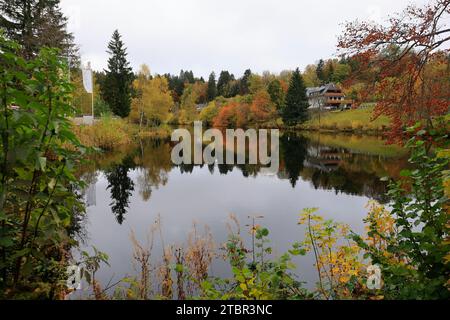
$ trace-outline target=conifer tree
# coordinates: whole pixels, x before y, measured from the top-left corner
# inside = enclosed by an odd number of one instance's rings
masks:
[[[216,73],[212,72],[209,77],[208,81],[207,94],[207,98],[208,102],[213,100],[216,98],[217,94],[216,82],[215,78],[215,74]]]
[[[60,0],[10,0],[6,1],[0,1],[0,28],[3,28],[9,38],[17,42],[22,46],[21,54],[24,58],[29,59],[33,58],[43,46],[62,49],[62,55],[70,58],[71,66],[78,66],[79,60],[78,49],[74,42],[74,38],[72,34],[67,31],[67,24],[68,20],[61,11],[60,4]]]
[[[251,70],[249,69],[247,69],[244,73],[243,77],[240,80],[240,86],[239,90],[241,95],[245,95],[250,93],[249,86],[249,80],[252,74]]]
[[[282,116],[283,120],[286,124],[291,125],[298,123],[302,123],[308,119],[308,111],[309,103],[306,94],[306,90],[303,79],[298,68],[293,72],[290,82],[288,90],[286,95],[284,107],[282,111]]]
[[[119,33],[118,30],[115,30],[111,40],[108,45],[108,52],[111,56],[108,60],[108,68],[105,72],[105,78],[101,88],[102,97],[109,106],[114,114],[121,117],[126,117],[130,114],[131,96],[131,88],[133,77],[132,70],[127,59],[126,49]]]
[[[218,96],[229,97],[229,86],[230,82],[234,80],[234,76],[227,71],[222,71],[220,74],[217,84],[217,94]]]
[[[317,66],[316,71],[317,77],[319,80],[321,85],[325,83],[325,77],[324,70],[325,64],[323,59],[320,59]]]

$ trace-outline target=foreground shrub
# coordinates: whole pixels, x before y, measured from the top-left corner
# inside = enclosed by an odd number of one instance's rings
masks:
[[[133,127],[124,120],[107,116],[95,122],[95,124],[89,126],[85,125],[82,125],[74,129],[80,140],[85,146],[99,148],[103,150],[110,151],[124,145],[129,144],[133,141]]]
[[[0,299],[51,299],[62,297],[65,290],[66,264],[71,246],[76,243],[69,234],[75,216],[83,212],[84,207],[75,193],[82,185],[74,176],[74,165],[78,161],[84,150],[71,130],[71,123],[65,116],[74,114],[70,101],[72,87],[67,81],[67,67],[61,60],[57,51],[44,48],[35,59],[26,62],[18,56],[19,46],[5,39],[0,32],[0,103],[2,111],[0,117],[0,130],[2,138],[0,145],[0,286]]]
[[[410,161],[415,169],[402,171],[403,180],[391,182],[388,194],[393,200],[391,213],[387,214],[385,209],[372,206],[370,215],[366,221],[369,225],[368,240],[354,234],[354,238],[365,251],[367,256],[375,264],[380,266],[385,284],[381,292],[387,299],[450,299],[450,292],[446,286],[450,275],[450,266],[445,258],[450,251],[450,245],[448,241],[449,227],[448,195],[444,192],[444,177],[447,173],[449,161],[447,153],[438,148],[434,156],[430,151],[432,141],[440,147],[448,148],[448,135],[438,135],[436,130],[429,131],[421,130],[406,145],[412,150]]]

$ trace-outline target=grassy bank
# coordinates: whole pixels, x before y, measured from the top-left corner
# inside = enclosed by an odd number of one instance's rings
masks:
[[[132,143],[135,139],[156,138],[163,139],[170,138],[171,132],[171,127],[167,125],[163,125],[159,127],[143,127],[140,129],[138,125],[131,123],[128,119],[124,119],[107,116],[96,120],[95,124],[90,126],[84,125],[74,125],[74,131],[82,143],[89,147],[95,147],[107,151],[116,150],[125,145]],[[356,133],[376,135],[380,135],[389,128],[389,119],[385,117],[380,117],[372,122],[373,106],[362,109],[339,111],[323,112],[320,116],[317,114],[313,114],[311,119],[305,123],[294,127],[289,127],[284,129],[290,130],[309,131],[318,131],[340,133]],[[275,127],[284,128],[281,124],[274,121],[258,126],[261,128],[273,128]],[[363,142],[360,146],[363,150],[367,149],[366,144]],[[395,154],[398,150],[392,150]],[[368,148],[373,149],[372,145]]]
[[[368,108],[349,110],[324,112],[320,114],[313,114],[311,119],[298,127],[299,129],[328,131],[341,132],[358,132],[372,134],[378,134],[383,132],[390,127],[389,119],[383,116],[373,120],[373,107],[366,107]]]
[[[95,147],[107,151],[115,150],[125,145],[132,143],[137,132],[135,127],[122,119],[107,117],[103,117],[95,122],[93,125],[74,125],[74,131],[81,143],[88,147]]]
[[[126,119],[116,118],[107,116],[96,120],[95,125],[74,125],[74,131],[81,143],[88,147],[94,147],[99,148],[105,151],[119,150],[139,139],[153,138],[164,139],[169,138],[171,134],[170,128],[166,126],[156,127],[144,127],[140,130],[138,125],[131,123]]]

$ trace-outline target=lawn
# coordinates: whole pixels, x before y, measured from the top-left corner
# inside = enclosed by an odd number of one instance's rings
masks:
[[[390,126],[389,120],[387,117],[383,116],[373,120],[373,107],[367,107],[367,108],[339,111],[322,112],[320,116],[317,114],[312,115],[312,119],[301,126],[304,129],[342,131],[352,131],[367,132],[371,131],[376,132],[381,132]]]

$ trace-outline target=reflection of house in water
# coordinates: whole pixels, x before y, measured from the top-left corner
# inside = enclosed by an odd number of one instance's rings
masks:
[[[304,166],[307,167],[315,168],[321,171],[330,172],[338,169],[339,165],[344,157],[348,152],[343,149],[332,148],[325,146],[309,146],[307,150],[308,151],[304,162]]]
[[[96,206],[97,199],[96,198],[96,184],[98,181],[98,172],[94,171],[95,172],[86,172],[81,175],[80,180],[84,182],[85,186],[84,188],[80,190],[80,194],[81,196],[84,200],[86,206],[88,207],[92,206]]]

